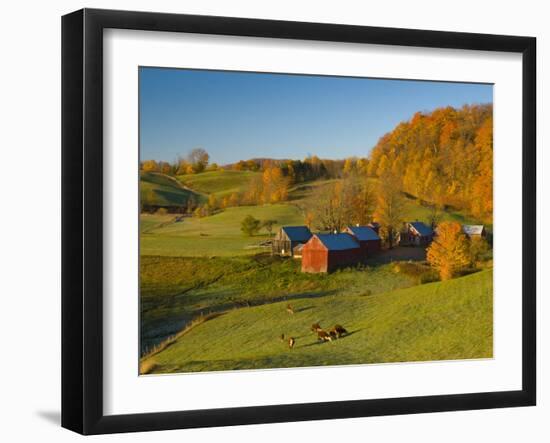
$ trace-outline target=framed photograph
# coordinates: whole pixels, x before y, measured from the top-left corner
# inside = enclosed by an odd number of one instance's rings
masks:
[[[63,163],[62,426],[83,434],[93,434],[536,405],[536,284],[535,77],[536,43],[535,38],[233,18],[84,9],[62,17],[62,157]]]

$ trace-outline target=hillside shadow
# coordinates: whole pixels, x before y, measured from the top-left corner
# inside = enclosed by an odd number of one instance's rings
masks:
[[[294,310],[295,313],[299,313],[313,309],[313,306],[306,306],[308,307],[304,307],[297,309]]]

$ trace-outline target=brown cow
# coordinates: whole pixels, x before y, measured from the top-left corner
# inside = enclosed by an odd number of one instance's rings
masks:
[[[332,341],[332,338],[330,334],[323,330],[319,330],[317,331],[318,339],[319,341],[324,342],[328,341]]]
[[[312,332],[317,332],[322,329],[319,323],[316,323],[312,324],[311,328],[310,328]]]
[[[288,341],[289,348],[292,349],[294,346],[296,341],[294,337],[290,337]]]
[[[338,324],[337,324],[330,330],[335,332],[338,338],[342,337],[343,335],[347,335],[348,333],[348,331],[342,326]]]

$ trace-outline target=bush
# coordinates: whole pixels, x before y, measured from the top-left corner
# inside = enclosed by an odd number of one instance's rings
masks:
[[[430,270],[430,267],[422,263],[409,261],[407,262],[394,262],[393,267],[394,272],[398,273],[402,273],[409,276],[414,277],[419,277],[425,272]]]
[[[419,282],[420,284],[424,284],[433,282],[440,281],[440,279],[438,273],[434,271],[428,271],[419,276]]]
[[[249,215],[245,217],[241,223],[241,230],[245,235],[250,236],[254,236],[261,228],[261,221],[257,219],[250,215]]]
[[[408,262],[395,262],[393,265],[393,270],[397,273],[401,273],[414,278],[417,280],[418,284],[422,284],[427,283],[438,281],[440,280],[438,273],[429,266],[422,262],[414,262],[410,261]]]
[[[156,212],[157,215],[165,215],[169,212],[168,211],[166,208],[162,207],[161,207],[157,209]]]

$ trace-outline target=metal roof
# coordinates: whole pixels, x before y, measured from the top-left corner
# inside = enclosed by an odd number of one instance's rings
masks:
[[[347,233],[339,233],[337,234],[316,234],[316,235],[325,247],[329,250],[342,250],[355,249],[359,248],[359,245],[353,236]]]
[[[360,241],[380,240],[380,238],[376,232],[370,227],[366,226],[348,226],[348,230],[350,230],[353,235]]]
[[[416,222],[410,222],[410,225],[414,227],[414,228],[420,235],[425,236],[429,236],[433,235],[433,232],[431,228],[422,222],[414,221]]]
[[[310,230],[307,226],[283,226],[281,229],[283,230],[291,241],[307,242],[311,238],[312,234]]]
[[[484,227],[483,225],[464,225],[462,226],[463,232],[467,235],[482,235]]]

